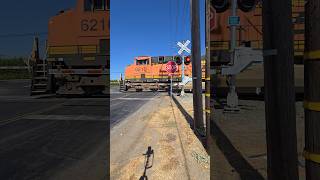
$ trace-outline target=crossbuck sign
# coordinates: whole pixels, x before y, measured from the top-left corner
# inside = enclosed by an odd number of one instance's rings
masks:
[[[179,49],[178,53],[180,56],[183,52],[184,51],[188,52],[186,53],[191,53],[191,51],[188,47],[188,46],[190,43],[190,41],[188,40],[183,43],[179,42],[176,44],[180,47],[180,51]]]

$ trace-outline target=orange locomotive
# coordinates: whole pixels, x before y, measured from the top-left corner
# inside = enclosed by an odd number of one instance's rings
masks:
[[[237,12],[240,19],[240,24],[237,28],[237,46],[247,46],[251,47],[255,49],[263,49],[262,18],[262,6],[260,1],[252,11],[248,12],[243,12],[239,10]],[[229,9],[224,12],[220,13],[216,13],[213,7],[211,7],[211,27],[210,40],[211,60],[215,66],[220,64],[218,63],[228,63],[223,58],[223,54],[229,50],[230,34],[230,30],[228,24],[228,18],[231,14],[231,10]],[[294,32],[294,40],[295,60],[300,63],[302,60],[304,48],[304,8],[305,0],[292,0],[292,16]]]
[[[170,82],[170,76],[166,69],[166,63],[170,61],[176,62],[177,66],[177,71],[173,75],[173,81],[176,88],[180,87],[176,84],[182,81],[182,67],[184,63],[184,75],[191,78],[192,74],[192,69],[191,60],[189,56],[184,57],[178,56],[161,56],[157,57],[145,56],[139,56],[134,59],[134,63],[126,67],[125,72],[125,78],[124,82],[121,86],[122,90],[127,90],[131,88],[135,89],[136,91],[149,90],[166,90]],[[205,68],[203,63],[203,77],[204,79]]]
[[[212,69],[220,70],[222,65],[230,64],[230,31],[228,23],[228,18],[231,14],[230,8],[223,12],[216,13],[213,7],[211,7],[210,38],[210,64]],[[244,46],[251,47],[254,49],[263,49],[262,14],[262,5],[260,1],[251,12],[244,12],[238,9],[237,13],[240,18],[240,24],[237,28],[237,46]],[[304,41],[304,8],[305,0],[292,0],[292,17],[294,37],[294,50],[295,72],[295,84],[297,92],[303,92],[303,67]],[[264,76],[262,64],[256,64],[245,70],[236,76],[237,80],[237,89],[238,93],[257,93],[263,91],[264,83]],[[212,81],[216,87],[226,90],[228,86],[224,77],[218,74],[217,77]]]
[[[76,94],[80,95],[85,94],[93,94],[105,92],[109,73],[110,53],[109,8],[110,0],[78,0],[75,8],[70,10],[61,11],[49,20],[47,50],[47,62],[46,62],[48,74],[48,90],[62,95],[69,94]],[[34,81],[36,81],[38,75],[36,73],[35,76]],[[33,86],[40,83],[34,82]]]

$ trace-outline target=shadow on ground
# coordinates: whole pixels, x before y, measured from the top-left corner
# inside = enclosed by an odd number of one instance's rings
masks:
[[[214,121],[209,121],[212,123],[211,126],[211,131],[210,133],[214,138],[218,147],[222,152],[229,163],[236,171],[239,175],[240,175],[241,179],[252,180],[262,180],[264,179],[262,175],[255,169],[250,165],[238,150],[234,147],[229,139]],[[192,116],[188,113],[178,101],[174,96],[173,100],[176,104],[178,108],[187,120],[191,127],[193,120]]]
[[[147,150],[145,154],[142,155],[145,156],[144,170],[143,175],[138,179],[141,180],[148,180],[148,178],[146,174],[147,174],[147,169],[148,169],[152,168],[153,164],[154,156],[154,150],[150,147],[152,146],[148,146]]]

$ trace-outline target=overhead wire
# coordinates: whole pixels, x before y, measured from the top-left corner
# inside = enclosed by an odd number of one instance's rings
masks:
[[[173,54],[177,54],[177,42],[179,41],[188,39],[190,37],[188,37],[190,33],[188,28],[190,23],[189,20],[190,14],[189,16],[188,5],[188,1],[190,0],[170,0],[170,44],[170,48],[171,50],[172,48]]]
[[[186,39],[185,35],[186,37],[187,30],[187,26],[189,22],[187,21],[187,17],[188,13],[187,10],[187,4],[188,0],[181,0],[183,1],[182,4],[182,15],[181,19],[180,23],[181,21],[181,27],[180,25],[181,30],[181,33],[179,34],[183,35],[183,38],[181,39],[185,40]]]
[[[179,8],[180,10],[179,5],[179,0],[176,0],[176,9],[175,7],[176,11],[176,15],[175,19],[176,17],[175,26],[175,41],[173,42],[177,42],[178,40],[178,33],[179,29],[178,31],[179,27],[179,17],[180,13]]]
[[[38,32],[36,33],[16,33],[4,34],[0,34],[0,38],[5,38],[20,37],[24,37],[37,36],[41,36],[46,35],[49,33],[47,32]]]
[[[170,38],[168,44],[169,51],[172,53],[174,52],[173,45],[175,33],[174,35],[175,28],[174,25],[174,7],[173,3],[174,5],[174,0],[168,0],[169,2],[169,21],[168,19],[169,23],[169,34]]]

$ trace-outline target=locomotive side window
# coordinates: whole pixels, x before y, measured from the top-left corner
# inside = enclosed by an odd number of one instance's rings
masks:
[[[173,57],[171,56],[165,56],[164,59],[163,63],[166,63],[173,60]]]
[[[158,64],[159,60],[158,59],[160,58],[156,57],[151,57],[151,63],[154,64]]]
[[[84,0],[84,11],[92,11],[93,4],[93,0]]]
[[[105,10],[106,1],[104,0],[94,0],[94,10]]]
[[[106,9],[109,10],[110,10],[110,0],[107,0],[106,5]]]
[[[84,11],[88,11],[101,10],[105,10],[109,9],[110,0],[84,0]]]

